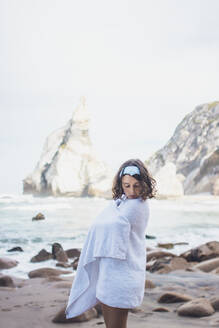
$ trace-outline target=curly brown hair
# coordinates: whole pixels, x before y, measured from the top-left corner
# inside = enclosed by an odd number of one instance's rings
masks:
[[[122,175],[120,178],[120,173],[126,166],[133,165],[138,167],[140,171],[140,175],[138,174],[133,175],[134,178],[139,181],[142,188],[141,192],[140,193],[140,197],[144,200],[155,197],[156,191],[156,183],[155,179],[152,178],[144,164],[141,160],[137,159],[130,159],[123,163],[120,167],[117,173],[114,178],[113,183],[112,191],[114,200],[120,198],[124,192],[122,186]]]

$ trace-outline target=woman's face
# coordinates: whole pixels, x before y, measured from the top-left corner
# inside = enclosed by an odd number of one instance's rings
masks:
[[[122,184],[123,192],[125,193],[126,197],[131,199],[136,198],[138,198],[142,189],[139,181],[133,177],[129,175],[124,175],[122,178]]]

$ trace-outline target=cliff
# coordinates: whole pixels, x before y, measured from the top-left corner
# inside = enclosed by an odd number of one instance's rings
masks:
[[[215,195],[219,195],[219,108],[219,101],[197,106],[192,112],[188,114],[176,128],[173,135],[164,147],[159,150],[154,154],[145,162],[151,172],[156,178],[165,167],[172,163],[175,174],[174,178],[182,189],[178,194],[194,194],[204,192],[209,192]],[[174,189],[169,180],[169,186],[167,185],[166,189],[170,188],[172,194],[174,194]],[[160,179],[159,184],[163,186],[163,182]],[[166,185],[168,182],[168,177],[165,183]]]
[[[89,135],[89,116],[86,107],[84,98],[82,98],[80,104],[74,112],[72,117],[65,126],[51,133],[46,139],[40,159],[35,168],[32,174],[28,175],[23,181],[23,193],[31,193],[35,195],[73,196],[89,196],[110,197],[111,193],[112,173],[109,167],[103,162],[98,159],[94,152]]]

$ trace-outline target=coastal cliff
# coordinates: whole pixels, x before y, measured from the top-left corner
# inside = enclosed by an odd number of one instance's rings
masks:
[[[80,197],[87,196],[109,197],[112,183],[112,173],[110,168],[103,162],[99,160],[94,152],[89,135],[89,117],[85,103],[85,98],[81,97],[81,102],[74,112],[72,117],[65,126],[51,133],[46,139],[40,159],[35,168],[32,174],[28,175],[23,181],[23,193],[30,193],[36,195],[72,196]]]
[[[148,167],[150,171],[158,181],[158,190],[160,195],[175,195],[192,194],[208,192],[214,195],[219,195],[219,102],[214,102],[197,106],[194,110],[185,117],[176,128],[173,135],[165,146],[152,155],[145,163]],[[162,176],[166,178],[164,182]]]

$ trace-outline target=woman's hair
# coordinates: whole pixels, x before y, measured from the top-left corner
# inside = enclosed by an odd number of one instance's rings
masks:
[[[113,199],[121,198],[121,197],[124,192],[122,186],[122,174],[120,178],[120,172],[127,166],[133,165],[138,167],[140,171],[140,175],[138,174],[134,174],[133,177],[140,182],[142,189],[140,193],[140,197],[144,200],[155,197],[156,191],[157,191],[155,187],[156,186],[156,182],[150,175],[147,169],[142,161],[138,159],[130,159],[122,164],[114,178],[113,183],[112,191],[113,195]]]

